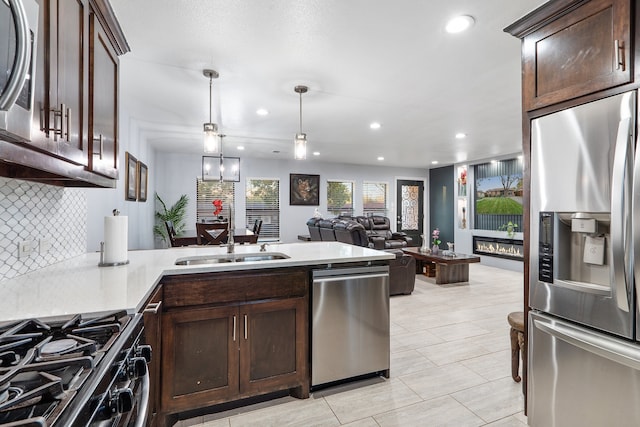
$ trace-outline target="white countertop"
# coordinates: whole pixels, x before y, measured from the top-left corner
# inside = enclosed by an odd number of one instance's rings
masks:
[[[184,257],[226,254],[226,247],[205,246],[136,251],[128,251],[129,264],[120,266],[99,267],[99,253],[88,253],[0,283],[0,321],[39,317],[118,310],[138,311],[163,275],[299,266],[393,259],[395,255],[386,252],[335,242],[306,242],[289,244],[268,244],[265,250],[269,253],[283,253],[291,258],[281,260],[176,266],[174,261]],[[236,245],[235,254],[259,253],[260,245]]]

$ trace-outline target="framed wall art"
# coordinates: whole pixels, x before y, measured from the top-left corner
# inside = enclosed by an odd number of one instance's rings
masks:
[[[144,203],[147,199],[148,175],[148,169],[147,165],[139,161],[138,162],[138,187],[137,200]]]
[[[290,205],[298,205],[319,206],[319,191],[320,175],[290,174]]]
[[[137,159],[128,152],[126,152],[125,155],[126,170],[125,171],[125,200],[136,201],[137,199],[137,186],[138,188],[137,179],[138,178],[137,171],[137,166],[138,164]]]

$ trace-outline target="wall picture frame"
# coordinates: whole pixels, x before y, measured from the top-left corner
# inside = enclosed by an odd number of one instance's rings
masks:
[[[137,177],[138,187],[137,200],[140,202],[146,202],[147,198],[148,180],[148,169],[147,165],[142,162],[138,161],[138,168],[137,166],[138,174],[138,179]]]
[[[138,186],[137,181],[138,176],[137,171],[138,162],[136,158],[128,152],[126,152],[125,155],[126,170],[125,171],[125,199],[129,201],[137,201],[137,190]]]
[[[296,174],[290,174],[290,205],[319,206],[319,195],[320,175]]]

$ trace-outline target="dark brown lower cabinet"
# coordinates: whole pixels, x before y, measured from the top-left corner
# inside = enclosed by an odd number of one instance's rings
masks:
[[[239,342],[238,323],[239,311],[237,306],[224,306],[213,308],[204,308],[172,311],[163,315],[163,341],[162,406],[165,411],[176,412],[203,407],[219,402],[228,401],[239,394]]]
[[[309,382],[307,369],[308,349],[307,313],[308,297],[301,297],[210,307],[180,309],[164,313],[162,319],[162,358],[161,401],[162,413],[158,425],[170,425],[172,414],[203,408],[221,403],[276,391],[290,389],[290,394],[300,398],[307,398],[309,394]]]

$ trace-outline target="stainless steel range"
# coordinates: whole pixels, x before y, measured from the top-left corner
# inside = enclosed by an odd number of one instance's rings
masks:
[[[143,325],[141,316],[121,311],[101,314],[68,316],[64,318],[30,319],[0,325],[0,426],[95,426],[107,424],[111,426],[143,426],[145,421],[149,387],[147,365],[151,357],[151,348],[143,344]]]

